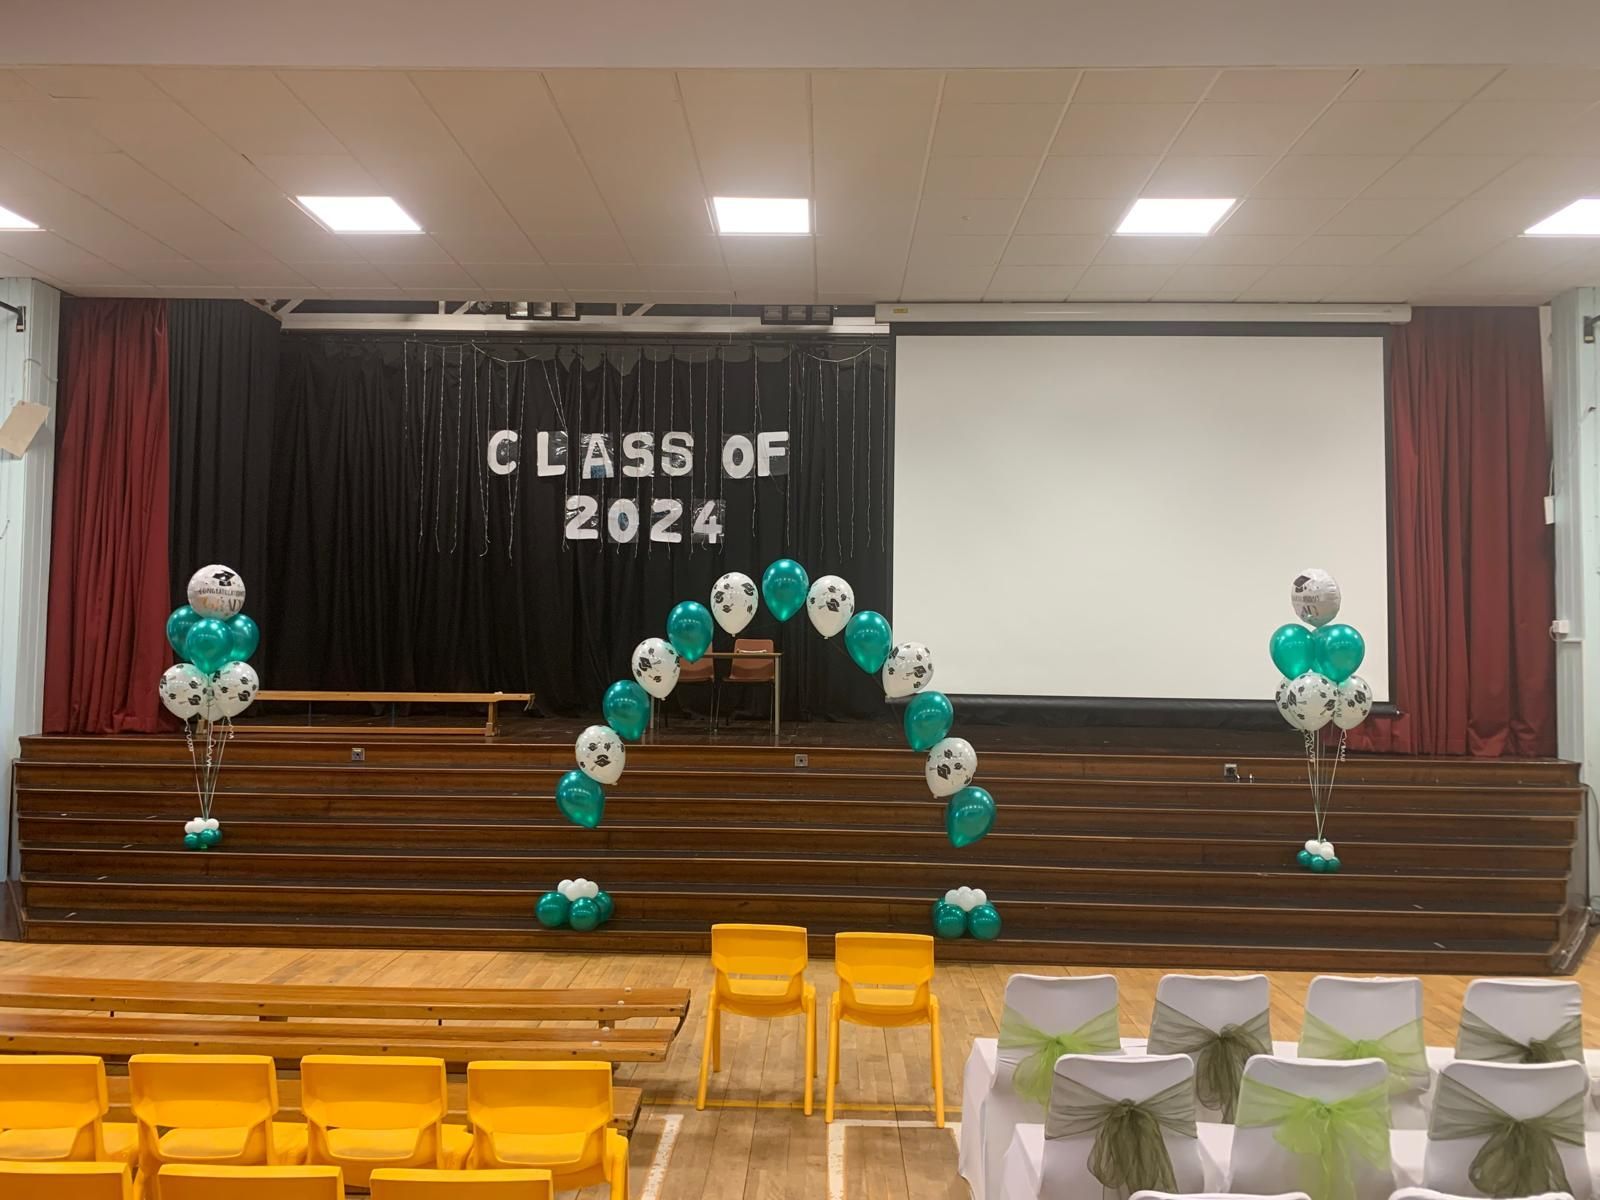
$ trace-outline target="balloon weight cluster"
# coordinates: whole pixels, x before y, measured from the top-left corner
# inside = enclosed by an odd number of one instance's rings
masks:
[[[953,939],[968,935],[980,940],[992,940],[1000,936],[1001,918],[983,890],[963,886],[947,892],[942,900],[935,901],[930,912],[933,932],[940,938]]]
[[[537,903],[535,915],[541,926],[551,929],[570,928],[579,932],[591,932],[609,921],[613,915],[615,906],[611,896],[592,881],[580,877],[562,880],[555,890],[544,893]]]

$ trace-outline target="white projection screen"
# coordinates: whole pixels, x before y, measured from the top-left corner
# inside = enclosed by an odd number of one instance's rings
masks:
[[[1323,567],[1339,581],[1345,599],[1339,616],[1364,634],[1367,654],[1360,671],[1380,701],[1390,699],[1384,341],[1378,329],[1370,335],[910,334],[896,330],[893,626],[896,639],[923,642],[933,651],[936,687],[953,694],[1185,700],[1269,700],[1280,678],[1266,651],[1272,629],[1295,618],[1288,599],[1291,580],[1302,568]]]

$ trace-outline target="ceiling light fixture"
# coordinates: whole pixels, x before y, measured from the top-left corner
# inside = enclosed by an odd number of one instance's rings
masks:
[[[1178,199],[1170,198],[1140,198],[1132,206],[1115,232],[1124,236],[1207,236],[1236,203],[1236,198]]]
[[[805,235],[811,233],[810,202],[804,198],[758,198],[717,196],[712,200],[717,230],[721,235],[769,235],[790,236]]]
[[[391,196],[297,196],[297,203],[329,231],[336,233],[421,233],[421,227]]]
[[[1525,230],[1523,236],[1540,237],[1586,237],[1600,236],[1600,198],[1581,198]]]
[[[14,231],[27,230],[40,230],[40,226],[17,213],[0,206],[0,230]]]

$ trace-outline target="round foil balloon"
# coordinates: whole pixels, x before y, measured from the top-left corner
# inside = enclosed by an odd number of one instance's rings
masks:
[[[842,631],[855,611],[855,600],[853,590],[847,581],[836,575],[824,575],[811,584],[806,600],[807,614],[814,628],[825,638],[831,638]]]
[[[930,652],[926,646],[911,641],[896,645],[890,653],[882,669],[882,681],[885,695],[890,698],[904,697],[923,690],[931,683],[934,672],[934,666]]]
[[[1337,728],[1348,731],[1360,725],[1370,713],[1373,703],[1372,689],[1365,679],[1357,675],[1352,675],[1337,686],[1335,707],[1332,719]]]
[[[977,770],[976,752],[969,742],[961,738],[946,737],[929,751],[925,766],[925,775],[929,788],[936,797],[948,797],[960,791],[970,783]]]
[[[1323,727],[1332,719],[1336,705],[1336,686],[1326,677],[1316,672],[1306,672],[1292,680],[1287,688],[1280,688],[1278,703],[1280,712],[1289,724],[1298,729],[1313,732]]]
[[[1291,589],[1291,604],[1297,616],[1308,624],[1320,627],[1333,619],[1338,613],[1341,602],[1340,586],[1327,571],[1315,568],[1302,571],[1294,578]]]
[[[187,586],[187,597],[190,607],[203,617],[211,617],[225,620],[242,611],[246,594],[244,582],[237,572],[220,564],[213,564],[201,568],[193,574]]]
[[[757,610],[757,591],[755,583],[749,576],[739,572],[730,572],[719,577],[713,585],[710,608],[713,616],[719,626],[730,635],[736,635],[749,625]]]
[[[167,669],[162,675],[159,686],[160,695],[163,705],[174,715],[184,721],[205,715],[209,680],[198,668],[189,663],[179,663]]]
[[[224,666],[217,674],[212,686],[217,706],[221,711],[221,715],[231,718],[239,715],[251,704],[260,688],[257,672],[250,664],[243,662],[231,662]]]
[[[625,754],[621,737],[607,725],[592,725],[581,733],[575,744],[578,765],[585,775],[599,784],[608,785],[616,783],[624,771]]]
[[[678,654],[665,639],[651,637],[641,642],[634,648],[631,665],[634,678],[645,691],[658,699],[665,699],[675,687],[678,680],[680,669]]]

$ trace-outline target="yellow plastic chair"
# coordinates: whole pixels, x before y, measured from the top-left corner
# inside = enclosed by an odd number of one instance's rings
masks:
[[[563,1191],[608,1182],[612,1200],[627,1200],[627,1138],[609,1127],[613,1112],[611,1067],[609,1063],[482,1061],[468,1065],[468,1114],[475,1137],[468,1167],[474,1169],[540,1169],[552,1172],[555,1189]]]
[[[188,1163],[213,1166],[288,1165],[304,1162],[307,1132],[303,1125],[275,1122],[278,1098],[274,1059],[264,1055],[133,1055],[129,1060],[130,1104],[138,1125],[138,1157],[141,1192],[153,1199],[161,1194],[156,1172],[164,1165]]]
[[[482,1170],[460,1171],[386,1168],[375,1170],[371,1176],[371,1200],[555,1200],[556,1192],[550,1171],[544,1170]]]
[[[131,1170],[128,1164],[111,1162],[22,1162],[0,1161],[0,1196],[8,1200],[131,1200],[134,1195]]]
[[[313,1055],[301,1059],[301,1106],[308,1132],[307,1163],[342,1166],[348,1186],[365,1189],[372,1170],[376,1167],[461,1169],[471,1148],[473,1138],[465,1126],[445,1124],[448,1102],[445,1062],[437,1058]]]
[[[104,1062],[97,1056],[63,1055],[0,1056],[0,1159],[42,1162],[131,1162],[136,1148],[135,1125],[103,1122],[109,1105]]]
[[[833,1121],[839,1065],[841,1021],[883,1029],[928,1024],[931,1038],[932,1077],[936,1126],[945,1127],[938,1000],[929,990],[934,971],[934,939],[926,934],[838,933],[835,940],[835,965],[840,985],[830,1001],[825,1121]]]
[[[335,1166],[279,1166],[225,1167],[180,1164],[164,1166],[158,1175],[162,1200],[345,1200],[342,1172]]]
[[[711,929],[711,955],[716,977],[708,1003],[696,1106],[699,1111],[705,1108],[709,1072],[721,1070],[722,1015],[727,1014],[767,1019],[796,1015],[804,1017],[806,1038],[804,1113],[811,1116],[816,1068],[816,1031],[815,988],[803,978],[808,958],[807,931],[801,927],[745,924],[716,924]]]

